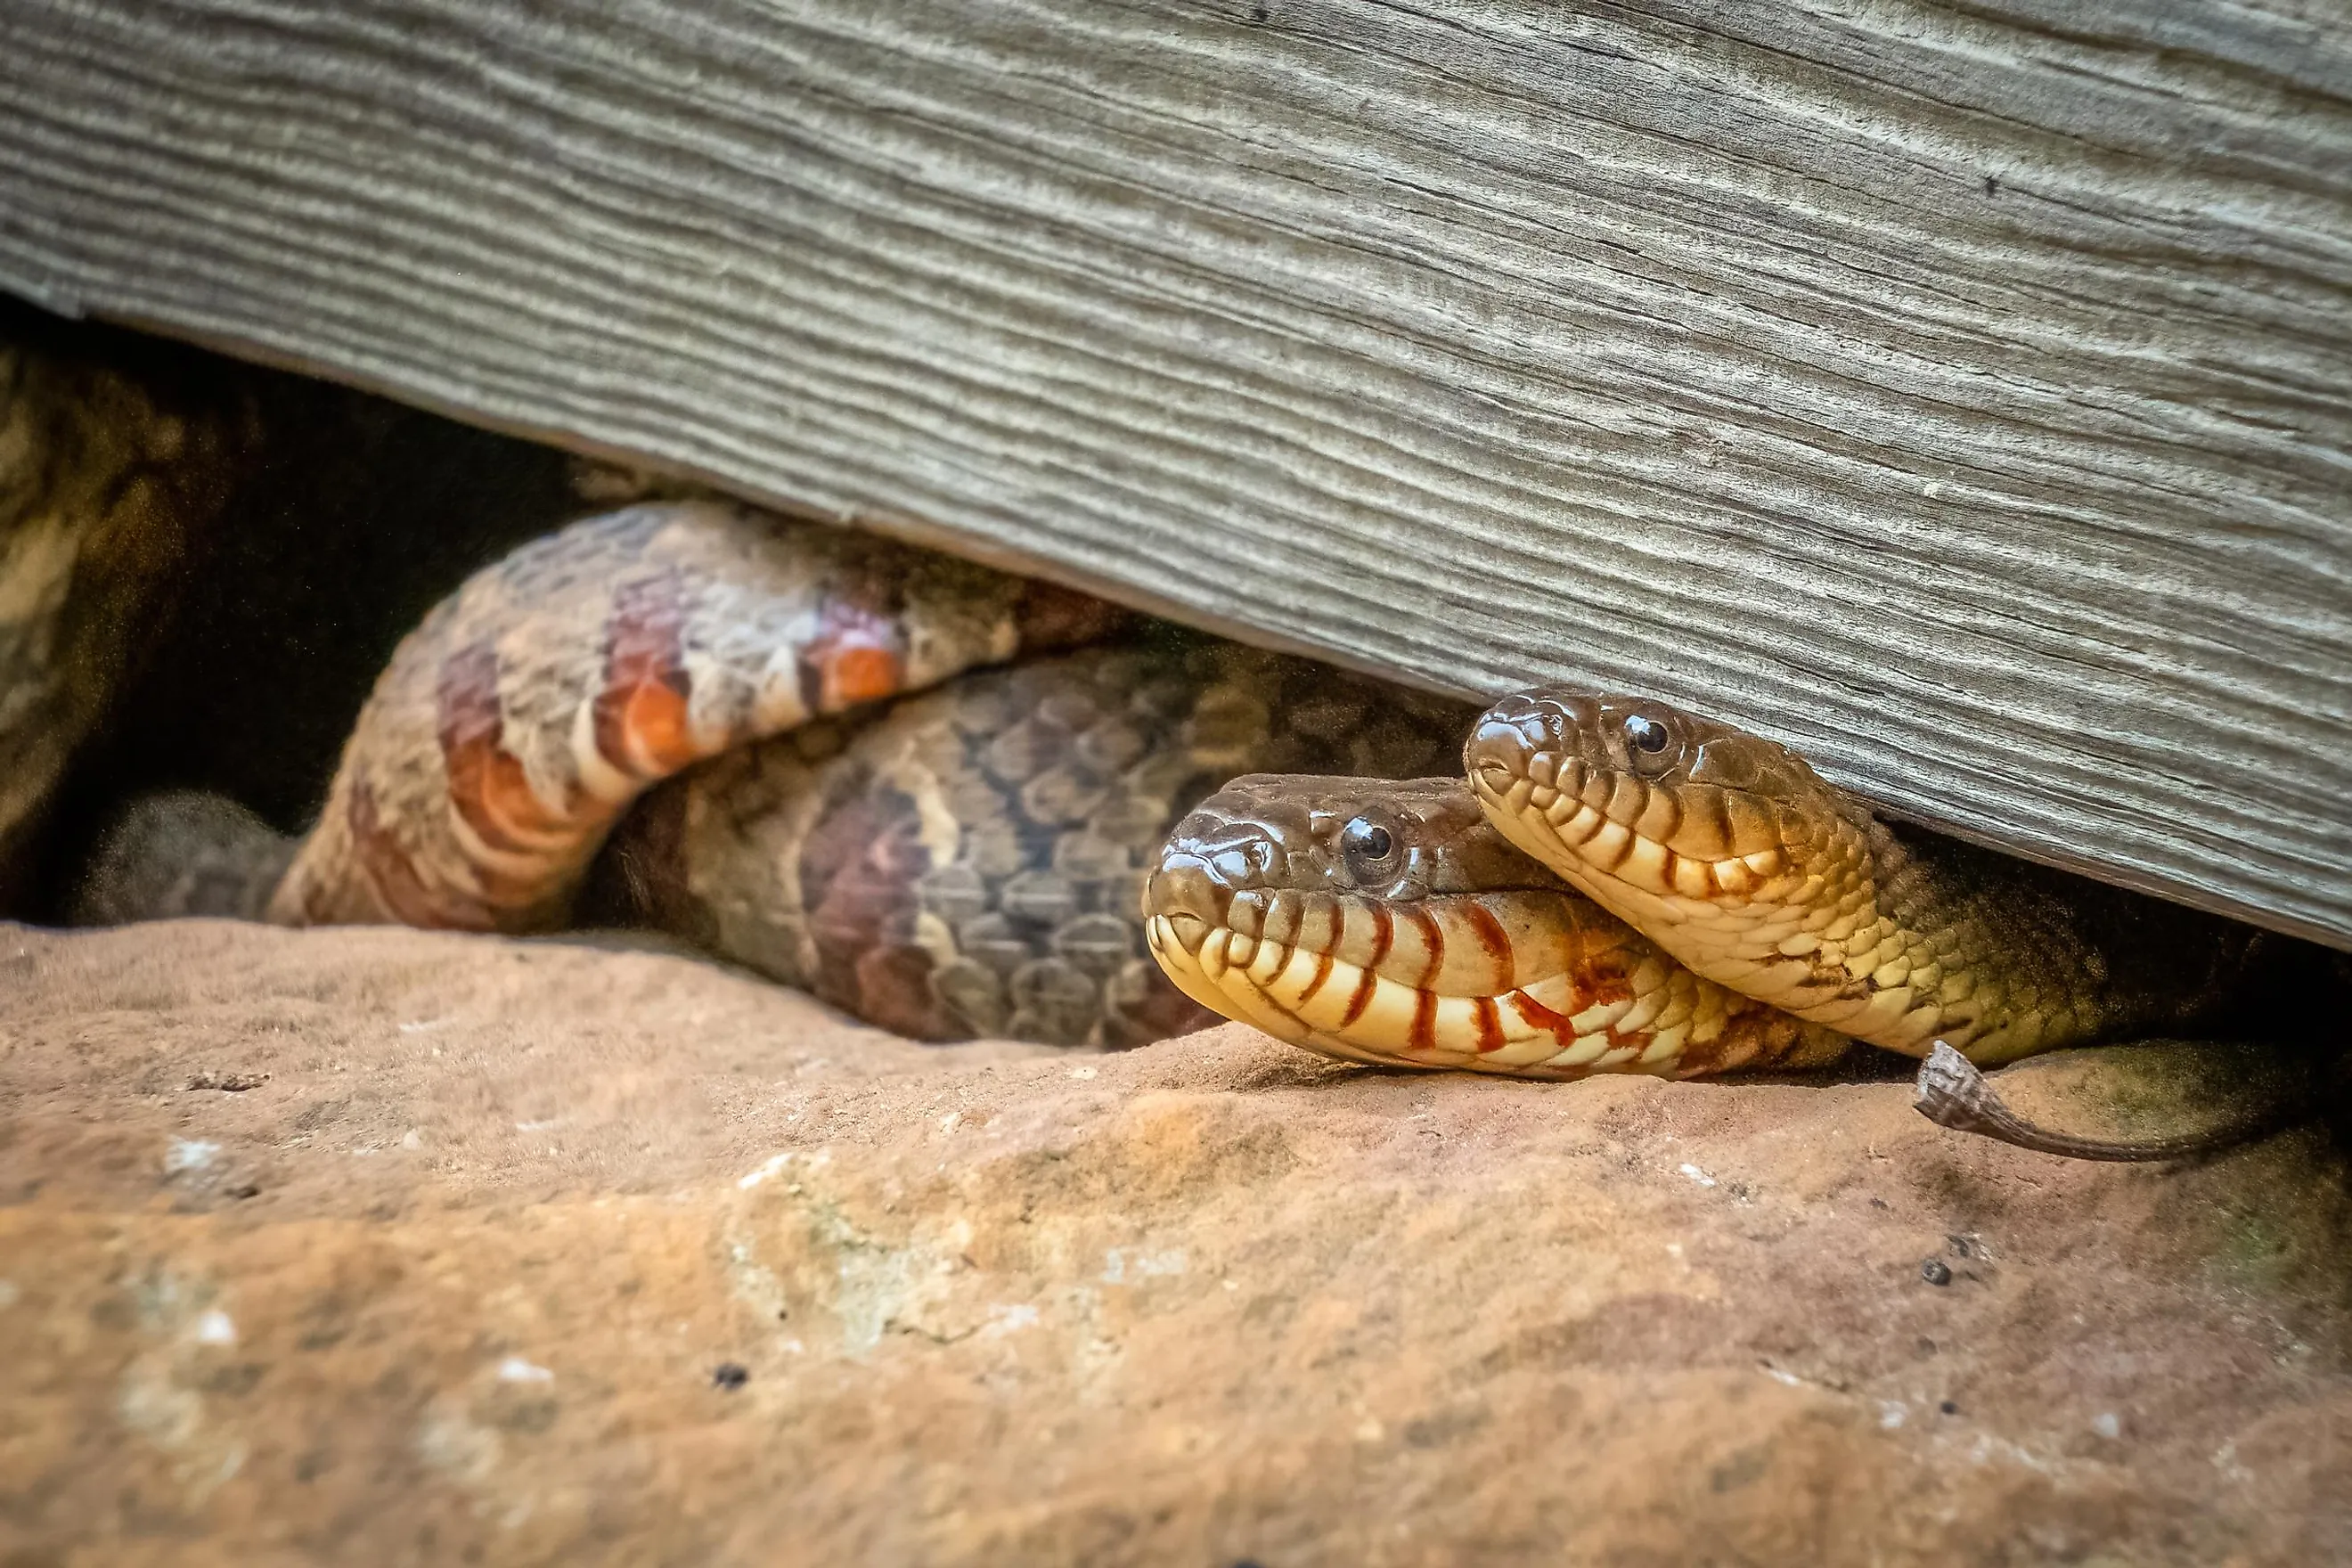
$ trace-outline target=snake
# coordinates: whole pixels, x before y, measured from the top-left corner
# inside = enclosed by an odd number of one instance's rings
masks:
[[[403,639],[361,710],[314,826],[289,838],[216,799],[167,795],[138,805],[101,846],[80,901],[87,921],[211,911],[304,926],[374,922],[523,936],[586,922],[646,924],[911,1038],[994,1037],[1118,1049],[1234,1017],[1306,1048],[1359,1063],[1548,1079],[1627,1071],[1678,1078],[1825,1068],[1861,1043],[1931,1058],[1920,1084],[1946,1123],[2086,1157],[2138,1157],[2136,1150],[2043,1133],[2008,1115],[1973,1071],[2043,1050],[2213,1026],[2277,973],[2282,939],[2220,918],[1882,820],[1784,746],[1652,700],[1541,689],[1476,710],[1307,660],[1184,631],[1068,589],[851,530],[709,499],[650,501],[580,520],[476,572]]]
[[[2285,945],[2276,935],[2212,914],[1888,822],[1826,782],[1791,748],[1659,702],[1551,689],[1506,699],[1483,714],[1465,749],[1465,773],[1487,816],[1507,837],[1703,974],[1863,1042],[1916,1056],[1939,1039],[1982,1066],[2046,1050],[2210,1026],[2244,1000]]]
[[[102,837],[73,904],[81,924],[206,913],[299,927],[375,923],[525,937],[587,926],[640,925],[803,991],[858,1019],[925,1041],[1003,1037],[1055,1046],[1117,1048],[1187,1032],[1214,1020],[1168,980],[1142,946],[1139,891],[1169,828],[1194,801],[1238,773],[1267,769],[1420,774],[1448,764],[1475,709],[1121,611],[1090,595],[857,531],[709,498],[653,500],[587,516],[526,543],[469,575],[398,644],[359,711],[314,824],[290,837],[222,797],[175,791],[139,801]]]
[[[2052,1049],[2277,1026],[2279,997],[2331,990],[2311,948],[2238,922],[1881,818],[1784,744],[1648,699],[1553,687],[1512,694],[1485,710],[1469,731],[1460,773],[1400,784],[1332,777],[1235,779],[1179,824],[1146,890],[1147,942],[1181,989],[1206,1005],[1327,1056],[1393,1067],[1561,1079],[1617,1070],[1689,1079],[1736,1070],[1820,1068],[1866,1045],[1920,1058],[1918,1108],[1943,1125],[2074,1158],[2168,1159],[2240,1141],[2277,1123],[2282,1104],[2190,1134],[2136,1142],[2085,1138],[2037,1127],[2003,1107],[1979,1069]]]

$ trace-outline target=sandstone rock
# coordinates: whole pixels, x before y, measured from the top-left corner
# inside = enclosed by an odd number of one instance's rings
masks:
[[[860,1563],[1117,1564],[2326,1563],[2352,1552],[2352,1311],[2344,1158],[2321,1127],[2189,1168],[2072,1165],[1942,1133],[1909,1111],[1905,1082],[1547,1085],[1359,1071],[1228,1026],[1116,1057],[995,1045],[924,1048],[844,1023],[807,1000],[684,957],[602,944],[187,922],[68,936],[0,925],[0,1558],[12,1563]],[[2121,1068],[2080,1057],[2011,1076],[2020,1101],[2080,1102]]]

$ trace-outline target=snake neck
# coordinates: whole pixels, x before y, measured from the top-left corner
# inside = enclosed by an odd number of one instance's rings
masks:
[[[1810,845],[1783,847],[1784,865],[1741,901],[1727,901],[1715,922],[1690,922],[1692,963],[1704,973],[1738,976],[1743,992],[1858,1039],[1917,1056],[1939,1038],[1979,1060],[2000,1060],[2090,1037],[2110,1003],[2103,981],[2110,965],[2042,883],[1966,847],[1890,827],[1853,801],[1838,799]]]
[[[1876,962],[1910,966],[1909,978],[1875,970],[1864,983],[1908,983],[1916,1012],[1901,1022],[1902,1047],[1916,1055],[1941,1037],[1980,1063],[1999,1062],[2058,1047],[2122,1041],[2162,1033],[2260,1032],[2279,1014],[2298,944],[2237,922],[2056,868],[2018,860],[1920,828],[1870,822],[1874,907],[1884,920]],[[1849,971],[1858,973],[1874,956],[1864,954]]]

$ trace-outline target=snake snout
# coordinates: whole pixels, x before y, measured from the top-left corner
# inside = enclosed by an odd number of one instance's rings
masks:
[[[1146,921],[1171,934],[1187,953],[1197,954],[1210,933],[1225,926],[1230,894],[1206,859],[1194,854],[1174,851],[1166,854],[1145,882],[1141,911]]]
[[[1464,750],[1465,771],[1475,782],[1496,795],[1503,795],[1527,776],[1527,764],[1538,742],[1515,721],[1490,711],[1482,717]]]
[[[1482,715],[1465,747],[1465,769],[1474,784],[1494,800],[1522,809],[1533,795],[1538,808],[1555,795],[1580,788],[1583,737],[1590,732],[1596,708],[1591,700],[1572,693],[1534,691],[1512,695],[1495,703]]]

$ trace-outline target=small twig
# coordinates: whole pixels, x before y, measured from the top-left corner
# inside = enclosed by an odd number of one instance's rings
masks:
[[[2080,1137],[2040,1127],[2015,1115],[2000,1100],[1982,1072],[1958,1050],[1939,1039],[1922,1064],[1915,1083],[1915,1108],[1930,1121],[1951,1130],[1980,1135],[2018,1147],[2073,1159],[2112,1162],[2152,1162],[2207,1154],[2251,1141],[2282,1125],[2293,1103],[2285,1097],[2257,1112],[2200,1132],[2140,1141],[2110,1141]]]

